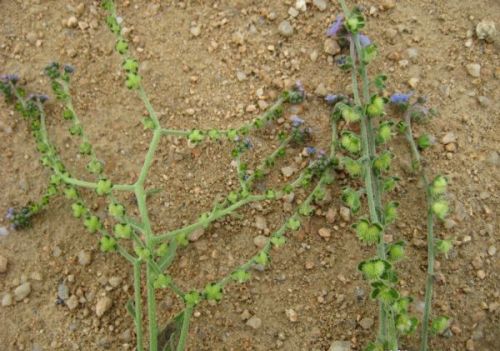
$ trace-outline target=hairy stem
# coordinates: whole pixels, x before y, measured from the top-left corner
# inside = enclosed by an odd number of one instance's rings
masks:
[[[142,305],[141,282],[141,261],[137,260],[133,262],[134,282],[134,297],[135,319],[136,337],[137,351],[143,351],[143,341],[142,318]]]

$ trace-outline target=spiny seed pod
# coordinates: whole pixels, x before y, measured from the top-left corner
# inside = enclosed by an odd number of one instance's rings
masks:
[[[301,223],[299,219],[295,217],[293,217],[289,219],[287,223],[287,227],[291,230],[295,231],[299,229],[301,225]]]
[[[84,225],[88,231],[92,234],[99,230],[101,227],[102,226],[100,220],[97,216],[93,215],[91,215],[84,220]]]
[[[220,301],[222,298],[222,287],[218,284],[208,284],[204,289],[204,294],[208,301],[209,300],[216,301]]]
[[[112,183],[110,180],[106,179],[102,179],[98,181],[96,189],[96,193],[101,196],[107,195],[111,193],[112,187]]]
[[[433,196],[437,196],[445,194],[447,190],[448,181],[447,181],[446,177],[442,176],[438,176],[432,181],[430,189],[431,193]]]
[[[444,220],[446,217],[449,211],[449,205],[447,201],[445,200],[437,200],[432,204],[431,209],[432,211],[439,219]]]
[[[285,237],[281,235],[282,236],[275,236],[271,238],[271,242],[274,247],[277,248],[281,247],[286,243],[286,239]]]
[[[115,251],[117,247],[117,243],[115,239],[111,237],[107,236],[103,236],[101,239],[100,244],[101,251],[106,252],[110,252]]]
[[[156,289],[163,289],[169,287],[172,281],[172,278],[168,275],[162,274],[158,274],[153,284]]]
[[[366,279],[371,280],[375,280],[380,279],[385,272],[391,267],[390,263],[384,260],[380,259],[373,259],[368,261],[364,261],[359,264],[358,268],[364,275]]]
[[[448,329],[450,322],[450,318],[445,316],[441,316],[436,318],[432,321],[431,328],[431,329],[434,334],[439,334],[437,335],[444,333],[445,330]]]
[[[187,306],[195,306],[201,301],[199,293],[195,291],[193,291],[184,295],[184,300]]]
[[[379,117],[383,115],[384,111],[385,99],[379,96],[376,95],[371,98],[370,104],[367,106],[366,111],[367,115],[372,118],[375,117]]]
[[[362,148],[362,146],[361,139],[355,134],[351,132],[347,131],[346,131],[342,133],[340,141],[342,147],[346,150],[354,154],[356,154],[360,152]]]
[[[110,215],[116,218],[121,218],[123,217],[125,213],[125,209],[123,205],[115,202],[111,202],[108,207],[108,211]]]
[[[243,283],[249,280],[250,278],[250,273],[244,270],[240,269],[232,273],[231,277],[237,282],[242,283]]]
[[[130,224],[124,223],[116,223],[114,227],[114,232],[116,237],[122,239],[130,239],[133,230]]]
[[[354,226],[357,235],[359,239],[363,242],[367,244],[374,244],[379,242],[381,238],[383,232],[383,228],[380,224],[376,223],[371,223],[365,219],[360,219]]]

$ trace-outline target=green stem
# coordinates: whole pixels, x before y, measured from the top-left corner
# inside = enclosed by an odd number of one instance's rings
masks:
[[[194,306],[188,304],[185,309],[183,313],[183,320],[178,344],[176,350],[179,351],[184,351],[187,338],[188,334],[190,321]]]
[[[424,308],[422,324],[420,351],[428,351],[429,325],[430,317],[432,306],[432,302],[434,275],[435,251],[434,222],[434,215],[432,211],[432,195],[430,189],[430,183],[425,173],[425,169],[423,167],[420,154],[413,135],[410,113],[406,112],[405,115],[405,121],[407,125],[405,136],[409,145],[414,165],[420,174],[420,176],[426,190],[427,220],[427,249],[428,253],[427,262],[427,271],[425,291],[424,302]]]
[[[137,351],[143,351],[143,341],[142,318],[142,305],[141,282],[141,261],[135,260],[133,264],[134,280],[134,297],[135,319],[136,337]]]
[[[149,331],[149,351],[157,351],[157,345],[158,329],[156,311],[156,303],[155,290],[153,280],[154,272],[152,267],[151,262],[147,262],[146,287],[147,285],[147,303]]]

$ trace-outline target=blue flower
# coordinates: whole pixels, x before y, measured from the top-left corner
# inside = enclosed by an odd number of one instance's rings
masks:
[[[330,26],[327,30],[326,35],[332,37],[337,36],[338,32],[342,29],[344,22],[344,17],[341,15],[340,15],[336,17],[336,19]]]
[[[43,104],[44,103],[50,98],[47,95],[43,94],[31,94],[28,96],[28,100],[38,101]]]
[[[305,89],[301,81],[299,80],[297,80],[293,88],[294,90],[295,91],[299,93],[302,98],[305,98]]]
[[[403,93],[394,93],[390,98],[390,103],[398,105],[408,104],[410,97],[414,94],[410,93],[405,94]]]
[[[62,67],[64,68],[64,72],[70,74],[74,73],[75,69],[73,66],[66,64]]]
[[[363,48],[367,46],[371,45],[372,42],[371,41],[368,36],[364,35],[365,34],[360,34],[359,37],[360,43]]]
[[[306,151],[308,155],[312,155],[316,153],[316,148],[311,146],[310,146],[306,148]]]
[[[290,119],[292,123],[292,126],[296,128],[301,126],[304,122],[301,118],[296,115],[292,115]]]
[[[346,98],[344,95],[329,94],[327,95],[326,95],[324,99],[327,104],[332,105],[333,105],[342,100]]]

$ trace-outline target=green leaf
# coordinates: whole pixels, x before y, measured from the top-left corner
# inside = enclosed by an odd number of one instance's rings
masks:
[[[122,239],[130,239],[130,238],[132,234],[132,228],[130,224],[124,223],[116,223],[114,227],[114,232],[116,237]]]
[[[354,214],[358,212],[361,206],[361,202],[360,197],[358,192],[351,188],[345,188],[342,192],[342,200],[351,210]]]
[[[86,167],[89,172],[93,174],[101,174],[103,170],[103,163],[97,160],[91,160],[87,165]]]
[[[101,196],[107,195],[111,193],[112,186],[112,182],[110,180],[106,179],[102,179],[98,181],[96,189],[96,193]]]
[[[64,192],[67,199],[73,200],[77,200],[78,198],[78,194],[77,190],[73,187],[68,187],[64,189]]]
[[[115,47],[115,48],[118,53],[122,55],[126,53],[128,50],[128,44],[125,40],[121,39],[119,39],[116,44]]]
[[[126,83],[126,87],[129,89],[137,89],[140,87],[141,81],[141,77],[137,74],[133,73],[129,73],[127,74]]]
[[[123,205],[119,203],[113,202],[111,202],[108,206],[108,211],[110,215],[114,217],[119,219],[123,217],[125,213],[125,209]]]
[[[348,151],[354,154],[356,154],[360,152],[362,148],[362,144],[361,139],[357,135],[352,132],[348,131],[344,131],[341,136],[340,142],[342,147]]]
[[[439,334],[437,335],[444,333],[448,328],[450,324],[450,318],[445,316],[439,316],[433,320],[431,325],[431,329],[434,334]]]
[[[430,189],[432,195],[436,197],[437,196],[443,195],[446,193],[447,189],[448,181],[446,177],[439,175],[440,176],[436,176],[431,184]]]
[[[286,242],[286,238],[283,236],[275,236],[271,238],[271,243],[272,243],[274,247],[278,248],[284,246]]]
[[[200,296],[198,292],[194,291],[193,291],[184,295],[184,300],[187,305],[192,306],[196,306],[200,301]]]
[[[418,137],[416,141],[419,148],[419,149],[424,150],[428,148],[433,145],[433,138],[428,134],[424,134],[419,137]]]
[[[406,335],[410,334],[416,330],[418,323],[418,319],[414,317],[412,319],[409,315],[405,313],[397,316],[395,321],[396,327],[396,328],[401,334]]]
[[[158,247],[155,251],[156,256],[161,257],[167,256],[169,247],[167,243],[162,243],[162,244],[158,246]]]
[[[203,141],[204,137],[203,133],[199,130],[195,130],[192,130],[190,134],[188,136],[189,141],[190,141],[193,143],[198,143],[202,141]]]
[[[293,217],[289,219],[287,223],[287,227],[292,230],[295,231],[299,229],[301,224],[300,220],[297,218]]]
[[[92,147],[90,143],[88,142],[82,142],[84,143],[80,144],[79,149],[80,154],[85,155],[90,155],[92,151]]]
[[[152,118],[148,116],[148,117],[143,118],[142,122],[145,130],[146,129],[153,130],[155,128],[155,124]]]
[[[397,301],[393,303],[391,307],[395,314],[400,314],[407,313],[409,309],[410,305],[413,300],[411,297],[402,297],[397,300]]]
[[[67,108],[65,110],[64,108],[63,114],[63,118],[66,120],[70,120],[74,119],[74,114],[72,110]]]
[[[380,74],[376,76],[374,80],[374,84],[377,89],[382,90],[386,88],[385,82],[387,81],[387,76],[383,74]]]
[[[136,245],[135,244],[134,249],[135,253],[137,254],[138,258],[144,261],[146,261],[151,258],[151,253],[149,249]]]
[[[154,287],[157,289],[163,289],[169,287],[172,281],[172,279],[169,275],[159,274],[154,281]]]
[[[213,129],[208,132],[208,137],[213,140],[216,140],[220,139],[221,135],[219,131],[215,129]]]
[[[387,203],[384,209],[384,221],[386,225],[393,223],[397,217],[397,210],[399,206],[399,203],[397,202],[392,201],[392,202]]]
[[[405,243],[402,241],[400,241],[389,245],[386,250],[388,260],[391,262],[395,262],[400,260],[404,257],[405,253]]]
[[[227,198],[230,203],[233,204],[237,202],[238,200],[238,194],[235,192],[230,192]]]
[[[433,203],[431,207],[432,212],[440,219],[443,220],[445,219],[449,212],[449,205],[447,201],[443,199],[442,200],[438,200]]]
[[[139,65],[137,61],[133,59],[129,58],[127,58],[123,63],[123,67],[126,72],[131,73],[137,73],[138,71]]]
[[[176,241],[179,246],[184,247],[188,245],[189,244],[188,239],[186,234],[180,234],[175,237],[175,239]]]
[[[385,99],[377,95],[373,95],[375,96],[372,96],[370,102],[367,107],[366,110],[367,116],[373,118],[382,116],[384,113]]]
[[[344,25],[346,29],[350,32],[354,34],[358,33],[364,26],[365,24],[364,18],[360,11],[356,9],[351,12]]]
[[[271,200],[275,199],[276,197],[276,192],[272,190],[267,190],[266,193],[266,199]]]
[[[78,202],[77,203],[73,203],[71,207],[72,207],[73,216],[76,218],[80,218],[87,213],[87,209],[82,203]]]
[[[377,44],[370,44],[362,49],[362,53],[361,54],[363,62],[366,65],[370,63],[377,57],[378,53],[378,49],[376,45]]]
[[[102,225],[98,217],[94,215],[87,217],[84,221],[84,225],[88,231],[92,234],[96,232],[97,230],[101,228]]]
[[[448,254],[451,249],[453,248],[453,244],[451,240],[438,240],[440,239],[436,240],[436,244],[435,246],[438,253],[444,254],[446,258],[448,258]]]
[[[101,251],[106,252],[111,252],[116,250],[117,248],[117,243],[115,239],[111,237],[107,236],[103,236],[101,239],[100,244]]]
[[[204,290],[204,294],[208,301],[209,300],[216,301],[220,301],[222,298],[222,287],[218,284],[210,284],[206,286]]]
[[[254,258],[255,263],[265,266],[268,262],[268,256],[266,252],[262,251]]]
[[[383,183],[383,188],[385,192],[390,192],[394,190],[400,178],[392,176],[385,179]]]
[[[231,276],[236,282],[243,283],[249,280],[250,278],[250,273],[244,270],[240,269],[240,270],[235,271]]]

